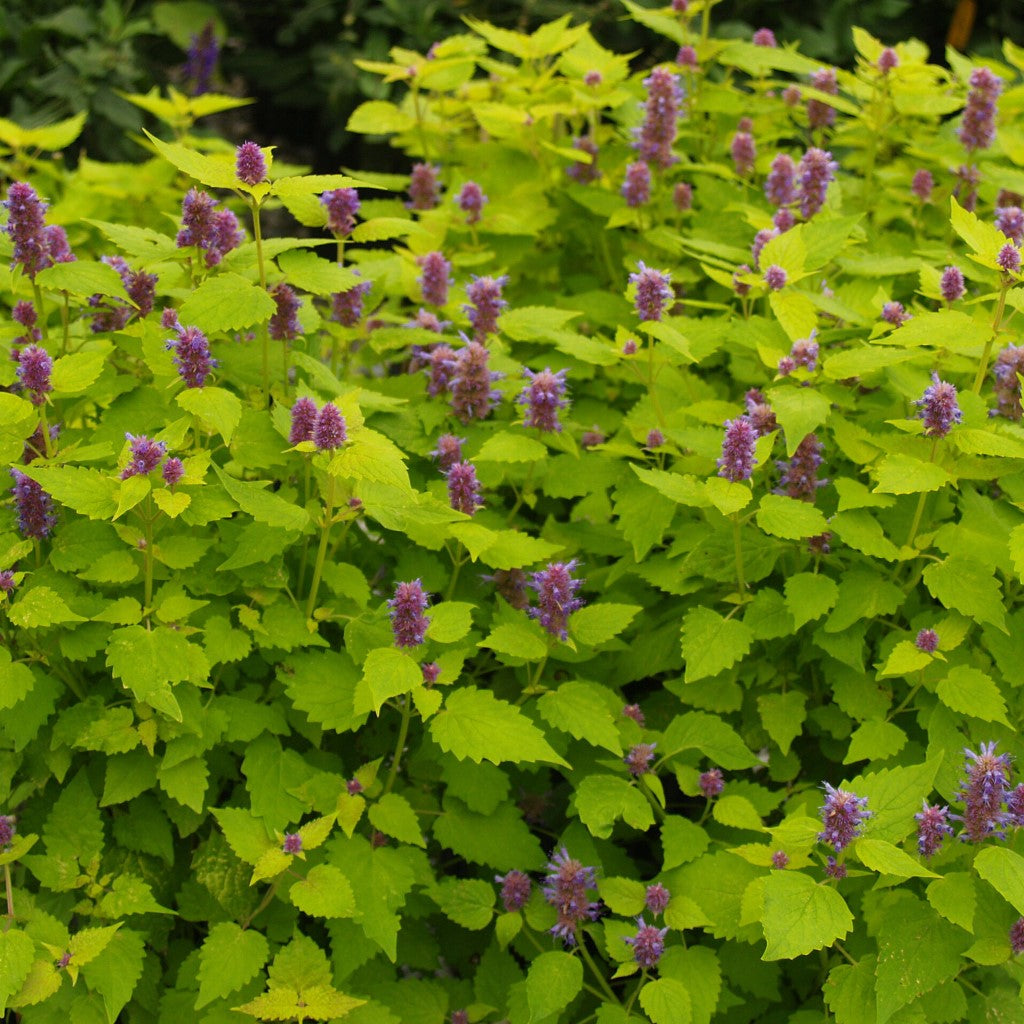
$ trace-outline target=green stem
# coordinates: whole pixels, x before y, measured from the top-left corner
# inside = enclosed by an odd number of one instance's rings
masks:
[[[624,1008],[627,1018],[640,991],[643,987],[648,977],[648,969],[644,968],[638,981]]]
[[[384,788],[384,795],[391,792],[397,779],[402,757],[408,737],[412,710],[412,702],[410,694],[406,694],[403,699],[402,714],[399,731],[391,766]]]
[[[920,494],[917,506],[908,537],[907,541],[905,546],[910,547],[916,538],[921,522],[929,491]],[[933,462],[935,457],[938,442],[938,438],[934,438],[929,458],[929,463]]]
[[[580,936],[577,944],[582,958],[606,995],[617,1005],[621,1005],[620,1001],[611,988],[603,973],[599,971],[590,954],[586,946],[585,936]]]
[[[258,268],[261,289],[266,290],[266,275],[260,219],[259,206],[254,198],[249,197],[250,208],[253,223],[254,239],[256,247]],[[265,402],[268,407],[270,403],[269,338],[269,334],[265,325],[262,329],[262,382]]]
[[[643,775],[637,777],[638,787],[650,804],[655,815],[659,821],[663,821],[666,813],[646,784]]]
[[[70,323],[69,300],[69,293],[65,290],[62,292],[63,298],[61,313],[63,338],[62,343],[62,354],[67,354],[70,346]]]
[[[310,617],[315,607],[323,568],[327,554],[330,530],[333,524],[333,512],[335,492],[335,477],[328,472],[328,479],[327,490],[324,500],[324,516],[321,537],[306,606],[306,618]]]
[[[709,39],[710,27],[710,15],[711,1],[707,0],[702,12],[701,35],[701,42],[702,46],[706,45]]]
[[[42,335],[42,339],[44,343],[48,343],[49,337],[46,317],[44,312],[43,299],[41,290],[33,279],[32,284],[37,315],[37,322]]]
[[[464,548],[461,542],[457,542],[456,554],[450,554],[453,562],[453,568],[445,598],[446,601],[451,601],[453,597],[461,569],[467,560],[464,557]]]
[[[739,511],[732,514],[737,584],[741,598],[745,597],[747,587],[745,576],[741,540]]]
[[[924,681],[924,671],[922,668],[918,681],[912,688],[906,697],[896,709],[889,713],[886,717],[886,721],[890,721],[908,707],[922,686]]]
[[[4,926],[4,932],[7,932],[14,923],[15,913],[13,899],[13,888],[10,868],[10,864],[4,864],[4,877],[6,897],[6,920]]]
[[[981,387],[985,377],[994,342],[998,336],[1005,308],[1006,296],[1012,282],[1004,280],[1000,290],[992,326],[992,335],[986,343],[983,352],[975,379],[971,389],[973,394],[980,394]]]
[[[54,454],[53,447],[53,440],[50,435],[49,427],[44,405],[40,405],[39,409],[40,413],[40,423],[44,448],[44,453],[46,458],[50,458]]]
[[[276,893],[282,875],[273,882],[265,894],[263,899],[260,903],[245,919],[241,925],[242,930],[247,929],[255,918],[270,905]]]
[[[144,559],[144,605],[148,624],[153,592],[153,573],[154,569],[153,546],[153,530],[152,499],[151,495],[146,498],[147,506],[147,513],[143,518],[145,542]]]

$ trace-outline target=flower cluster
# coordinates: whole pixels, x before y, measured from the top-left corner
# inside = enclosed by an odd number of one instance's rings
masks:
[[[778,369],[781,376],[788,376],[798,366],[812,372],[816,369],[819,352],[819,345],[816,339],[816,328],[807,339],[796,340],[791,347],[790,354],[779,360]]]
[[[573,148],[587,154],[590,158],[589,162],[580,160],[573,162],[566,170],[567,175],[579,184],[588,184],[600,178],[601,172],[597,165],[597,159],[599,148],[590,136],[575,137],[572,144]]]
[[[921,407],[919,415],[924,423],[924,432],[928,437],[943,438],[949,433],[953,425],[962,421],[962,412],[958,405],[956,388],[951,384],[940,380],[937,373],[932,372],[932,384],[925,391],[922,398],[913,403]]]
[[[568,562],[551,563],[543,570],[533,573],[529,585],[537,594],[537,606],[527,609],[529,616],[538,620],[547,633],[563,640],[567,639],[567,625],[569,616],[584,605],[584,601],[574,595],[585,581],[572,576],[579,565],[578,560],[573,559]]]
[[[628,164],[626,170],[621,192],[628,206],[634,208],[642,206],[650,202],[651,192],[651,177],[649,165],[642,160]]]
[[[945,267],[940,278],[940,292],[945,302],[952,303],[961,298],[965,293],[965,284],[962,271],[958,267],[950,265]]]
[[[972,71],[969,81],[970,89],[960,125],[957,130],[957,135],[964,148],[969,152],[990,147],[995,137],[995,126],[996,104],[1003,87],[1002,79],[986,68],[982,67]]]
[[[523,375],[529,382],[516,399],[516,403],[526,407],[524,426],[530,428],[536,428],[544,432],[561,432],[562,426],[559,420],[559,410],[567,407],[569,403],[565,396],[567,388],[565,380],[567,370],[552,372],[549,367],[538,373],[524,368]]]
[[[147,475],[158,468],[166,453],[166,443],[156,441],[144,435],[133,435],[129,433],[125,435],[130,447],[130,460],[119,475],[122,480],[141,475]]]
[[[953,817],[963,823],[959,837],[962,841],[976,843],[992,836],[1005,839],[1005,827],[1011,823],[1016,824],[1004,806],[1010,794],[1009,783],[1011,760],[1008,754],[996,754],[996,742],[982,743],[978,753],[968,749],[964,751],[968,759],[957,795],[964,805],[963,815]]]
[[[495,876],[495,881],[501,884],[500,898],[506,913],[511,913],[521,910],[529,898],[532,886],[530,878],[522,871],[513,869],[503,876]]]
[[[323,192],[320,197],[320,201],[326,210],[328,230],[338,238],[343,238],[350,234],[355,225],[355,218],[360,208],[360,200],[355,188],[341,188]]]
[[[922,811],[914,815],[917,822],[918,847],[919,853],[924,857],[931,857],[937,852],[946,836],[952,835],[953,829],[947,820],[948,810],[947,806],[930,805],[924,800]]]
[[[56,523],[56,517],[53,513],[52,498],[38,483],[17,469],[11,468],[10,473],[14,480],[14,486],[11,491],[14,497],[18,520],[18,529],[23,536],[30,539],[42,539],[48,537]]]
[[[390,611],[390,617],[395,646],[400,648],[415,647],[423,643],[430,619],[425,613],[429,602],[429,595],[423,589],[421,580],[417,579],[410,582],[401,582],[396,585],[394,596],[386,603]]]
[[[742,130],[735,132],[730,145],[730,152],[736,173],[739,177],[749,177],[754,171],[757,151],[753,135],[749,131]]]
[[[483,207],[489,200],[477,182],[467,181],[456,196],[456,201],[459,207],[466,215],[466,224],[471,226],[476,224],[481,220]]]
[[[718,475],[734,482],[750,479],[756,462],[755,447],[758,436],[750,419],[746,416],[741,416],[726,422],[721,456],[717,461]]]
[[[768,174],[765,180],[764,190],[767,198],[776,207],[784,207],[795,202],[797,193],[796,184],[797,167],[793,160],[788,154],[780,153],[773,160]]]
[[[297,297],[293,289],[284,282],[274,285],[270,290],[270,295],[275,303],[275,312],[271,315],[268,326],[268,334],[273,340],[286,341],[295,339],[302,331],[297,315],[302,302]]]
[[[448,290],[452,282],[450,277],[451,265],[441,252],[433,251],[425,254],[417,259],[417,263],[422,272],[418,279],[424,302],[436,306],[444,306],[448,300]]]
[[[860,833],[864,820],[872,816],[872,812],[867,809],[867,798],[857,796],[844,790],[836,789],[826,782],[824,786],[826,793],[826,799],[821,809],[820,814],[824,827],[817,840],[830,844],[837,854],[847,847]]]
[[[718,768],[712,768],[700,774],[698,781],[698,786],[702,795],[709,800],[717,798],[722,792],[724,788],[724,779],[722,771]]]
[[[471,516],[481,507],[482,500],[475,468],[470,462],[455,462],[446,472],[450,506],[454,509]]]
[[[627,936],[622,940],[633,947],[634,959],[641,968],[650,969],[657,965],[664,951],[665,945],[665,938],[668,932],[668,927],[659,929],[655,926],[646,924],[642,917],[635,919],[639,930],[635,936]]]
[[[638,776],[651,772],[650,764],[653,759],[656,743],[640,743],[633,746],[623,760],[631,775]]]
[[[328,402],[320,409],[310,397],[301,397],[292,405],[289,438],[289,443],[293,445],[312,441],[318,451],[331,451],[342,446],[347,439],[347,431],[345,419],[333,402]]]
[[[476,419],[485,419],[499,400],[499,392],[491,386],[501,377],[501,372],[489,370],[489,350],[475,340],[469,342],[452,357],[445,362],[445,372],[451,374],[446,383],[450,393],[453,412],[462,423],[467,424]]]
[[[210,20],[204,26],[200,33],[192,35],[182,70],[183,77],[191,86],[190,91],[192,96],[199,96],[209,91],[220,51],[215,32],[216,27],[214,21]]]
[[[915,647],[920,651],[924,653],[931,654],[935,652],[938,648],[940,638],[935,630],[926,628],[920,630],[916,636],[914,642]]]
[[[266,180],[267,176],[267,166],[265,157],[260,147],[254,142],[246,141],[236,148],[236,176],[238,180],[250,186],[254,186]]]
[[[643,105],[645,114],[643,123],[634,130],[635,139],[634,146],[643,161],[664,169],[672,165],[677,159],[671,151],[676,138],[678,117],[683,99],[683,91],[677,76],[664,68],[655,68],[643,82],[647,92],[647,99]]]
[[[596,920],[600,909],[599,904],[589,900],[589,890],[596,888],[596,873],[594,867],[585,867],[577,860],[570,857],[564,846],[552,858],[547,866],[548,870],[543,891],[544,899],[556,909],[558,917],[556,923],[550,930],[553,935],[562,939],[566,946],[574,945],[577,940],[577,930],[580,924],[587,920]]]
[[[502,290],[509,280],[507,274],[497,278],[474,275],[471,283],[467,287],[466,292],[469,303],[463,307],[473,328],[473,340],[479,342],[484,342],[489,334],[497,333],[497,317],[508,304],[502,297]]]
[[[419,162],[413,165],[408,192],[410,200],[406,205],[411,209],[417,211],[426,211],[436,208],[440,203],[440,195],[441,187],[438,178],[440,167],[426,163]]]
[[[46,394],[53,390],[51,382],[51,374],[54,362],[44,348],[36,345],[27,345],[18,354],[17,376],[21,387],[30,392],[30,400],[36,407],[46,403]]]
[[[184,327],[176,319],[172,325],[177,336],[166,341],[165,347],[174,351],[174,362],[182,380],[188,388],[200,388],[204,386],[209,375],[219,362],[212,358],[208,341],[204,333],[194,326]]]
[[[176,243],[179,248],[195,247],[202,252],[207,267],[213,267],[220,263],[224,255],[241,244],[244,237],[235,214],[227,209],[217,209],[217,203],[210,195],[193,187],[185,196],[182,207],[182,224],[176,238]]]
[[[363,316],[363,306],[365,295],[372,289],[372,281],[361,281],[344,291],[331,294],[331,320],[347,327],[356,327]],[[359,274],[357,269],[352,273]]]
[[[818,471],[823,461],[823,447],[815,434],[811,433],[806,436],[798,446],[789,461],[778,461],[780,472],[779,485],[773,493],[783,494],[795,499],[811,502],[815,500],[818,489],[827,485],[828,480],[818,479]]]
[[[11,239],[13,246],[12,268],[16,265],[20,265],[25,275],[34,280],[37,273],[57,263],[74,261],[75,257],[70,249],[65,231],[61,226],[45,224],[45,215],[48,205],[40,199],[34,188],[26,182],[13,182],[8,189],[8,198],[0,204],[8,210],[8,223],[3,229]]]
[[[635,304],[636,313],[641,321],[654,321],[661,320],[665,307],[674,297],[669,274],[647,267],[643,261],[638,261],[638,271],[629,275],[629,282],[636,285]]]
[[[836,115],[835,108],[821,100],[810,98],[807,104],[807,112],[809,125],[813,129],[819,129],[830,127],[835,123]],[[838,89],[836,73],[835,68],[822,68],[812,74],[810,82],[811,86],[820,92],[831,95],[838,95]]]
[[[1018,375],[1024,374],[1024,346],[1007,345],[999,354],[993,366],[994,388],[997,399],[997,414],[1007,418],[1019,421],[1024,413],[1021,403],[1021,389]]]
[[[824,206],[828,185],[833,180],[838,164],[832,160],[830,152],[812,147],[806,151],[797,168],[798,188],[798,197],[801,215],[805,220],[809,219]]]

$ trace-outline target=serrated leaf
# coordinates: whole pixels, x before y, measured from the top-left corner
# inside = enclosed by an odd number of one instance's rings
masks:
[[[184,324],[197,326],[206,333],[221,331],[238,331],[267,322],[276,310],[276,303],[266,291],[238,274],[223,272],[215,276],[208,278],[186,298],[179,310],[180,321]]]
[[[100,261],[78,260],[72,262],[58,263],[36,274],[36,283],[43,289],[59,291],[65,291],[74,296],[87,298],[96,293],[129,300],[122,279],[114,268]]]
[[[700,749],[712,763],[728,770],[740,770],[753,767],[759,763],[737,732],[720,717],[701,712],[691,712],[674,717],[663,735],[663,748],[659,748],[660,755],[667,758],[688,749]]]
[[[551,726],[606,750],[617,756],[623,751],[617,728],[601,689],[591,684],[580,681],[569,681],[542,695],[537,704],[540,714]]]
[[[835,604],[839,593],[837,584],[830,578],[824,575],[809,573],[800,573],[789,577],[784,586],[786,605],[793,617],[796,629],[828,612]]]
[[[793,739],[800,735],[803,723],[806,717],[806,694],[792,690],[782,694],[767,694],[758,698],[758,706],[762,723],[772,740],[777,744],[784,755],[788,754]]]
[[[8,615],[14,624],[25,629],[45,627],[63,623],[84,621],[84,618],[71,610],[60,595],[48,587],[38,586],[26,592],[11,606]]]
[[[434,895],[435,899],[443,913],[453,921],[462,926],[471,930],[479,930],[489,925],[494,917],[495,889],[493,885],[480,879],[445,879],[440,882]]]
[[[540,1021],[563,1010],[581,991],[583,983],[583,964],[579,958],[565,952],[553,951],[539,954],[531,963],[526,982],[527,996],[531,1021]]]
[[[485,639],[479,642],[478,646],[488,648],[497,652],[528,660],[538,660],[548,653],[548,645],[540,631],[540,627],[532,622],[505,622],[496,626]]]
[[[74,353],[61,357],[54,361],[51,377],[51,383],[55,394],[72,395],[85,391],[96,381],[103,369],[109,349],[105,349]]]
[[[974,862],[974,867],[978,875],[994,887],[1014,908],[1019,915],[1024,915],[1024,858],[1010,850],[998,847],[988,847],[978,852]]]
[[[407,131],[415,125],[415,120],[411,115],[400,110],[395,104],[382,100],[369,100],[362,103],[352,112],[345,127],[347,131],[359,134],[384,135]]]
[[[737,619],[726,619],[712,609],[702,606],[690,610],[684,618],[682,628],[682,653],[686,662],[685,673],[685,683],[691,683],[704,678],[714,676],[733,665],[749,652],[753,638],[749,628]]]
[[[226,444],[230,444],[232,438],[242,416],[242,403],[234,394],[222,388],[210,386],[201,388],[187,388],[176,396],[176,403],[182,408],[196,417],[205,429],[218,432]]]
[[[973,878],[968,872],[951,872],[930,883],[926,891],[928,902],[942,917],[969,932],[973,932],[977,895]]]
[[[901,750],[907,741],[906,733],[893,723],[879,720],[869,720],[860,725],[851,735],[849,748],[843,763],[849,764],[861,760],[882,760],[893,756]]]
[[[200,1009],[217,999],[225,997],[243,987],[260,972],[267,960],[269,949],[267,941],[261,933],[255,929],[244,930],[233,922],[223,922],[214,925],[204,941],[199,954],[199,991],[194,1008]]]
[[[235,1011],[245,1013],[261,1020],[281,1020],[330,1021],[344,1016],[353,1010],[365,1004],[366,1000],[351,997],[339,992],[328,984],[314,984],[299,990],[286,986],[272,987],[269,991],[241,1006],[233,1007]]]
[[[215,465],[215,470],[225,489],[243,511],[252,516],[255,520],[280,529],[302,531],[309,521],[308,513],[302,508],[286,501],[276,494],[264,489],[264,484],[269,485],[270,481],[258,482],[236,480]]]
[[[24,932],[16,929],[0,933],[0,1012],[6,1011],[9,999],[21,989],[33,965],[35,945],[32,939]]]
[[[509,431],[503,431],[488,437],[474,458],[476,462],[491,462],[508,463],[534,462],[545,457],[548,451],[543,444],[534,438]]]
[[[444,751],[449,752],[461,760],[468,758],[478,763],[484,759],[496,764],[508,761],[519,763],[541,761],[571,767],[550,746],[539,729],[514,706],[493,696],[490,692],[468,686],[451,693],[446,699],[444,708],[432,719],[429,727],[432,737]]]
[[[1002,692],[994,680],[984,672],[970,666],[959,665],[950,669],[946,677],[937,684],[936,692],[940,700],[953,711],[985,721],[996,722],[1010,726],[1006,713],[1006,705]]]
[[[265,824],[246,808],[213,808],[212,812],[233,852],[245,863],[254,865],[264,853],[273,848],[274,844],[268,835]]]
[[[571,618],[570,631],[574,639],[587,646],[600,646],[623,632],[642,609],[639,605],[600,603],[588,604],[588,605],[574,613]]]
[[[347,918],[355,916],[357,911],[354,893],[348,877],[338,868],[330,864],[322,864],[312,867],[307,873],[306,878],[294,884],[289,891],[289,899],[300,911],[311,916],[329,918]]]
[[[706,502],[714,506],[725,516],[729,516],[743,509],[750,502],[752,495],[749,485],[724,479],[716,476],[705,481],[703,490]],[[649,495],[646,500],[651,500]]]
[[[443,601],[430,607],[430,623],[426,636],[440,643],[453,643],[465,637],[472,627],[472,611],[475,606],[467,602]]]
[[[828,525],[823,514],[816,508],[808,503],[781,495],[769,494],[762,498],[756,514],[756,520],[759,527],[770,535],[793,540],[819,535],[827,530]]]
[[[772,311],[788,337],[793,342],[810,337],[817,325],[818,318],[817,307],[810,297],[801,291],[787,288],[780,291],[770,291],[768,298]],[[790,233],[786,232],[778,238],[784,237]],[[765,266],[772,265],[761,263]]]
[[[838,939],[844,938],[853,926],[853,917],[844,899],[835,889],[820,885],[807,875],[796,871],[775,871],[770,873],[765,883],[764,906],[762,921],[766,942],[763,960],[791,959],[831,945]]]
[[[604,774],[587,775],[580,783],[572,800],[581,821],[593,835],[599,838],[608,838],[611,834],[614,823],[620,819],[642,832],[646,832],[654,822],[653,812],[649,803],[636,785],[632,785],[623,777]]]
[[[885,665],[879,673],[879,677],[910,675],[919,671],[933,661],[933,657],[927,653],[920,650],[913,641],[905,640],[896,644],[886,661]]]
[[[941,562],[932,563],[923,571],[923,579],[930,593],[947,608],[957,611],[980,622],[989,623],[1006,633],[1005,616],[1000,585],[992,572],[985,566],[961,555],[951,555]]]
[[[690,994],[686,986],[680,980],[663,977],[655,980],[648,981],[640,991],[639,1000],[641,1006],[653,1024],[690,1024],[693,1019]]]
[[[421,833],[419,822],[415,812],[407,800],[399,794],[389,793],[370,805],[368,815],[371,823],[381,832],[398,840],[425,848],[425,842]]]
[[[913,815],[920,811],[924,799],[931,793],[941,760],[936,758],[921,764],[884,769],[855,778],[844,788],[858,796],[867,797],[867,808],[873,815],[866,820],[864,832],[868,837],[899,843],[916,827]]]
[[[787,456],[791,457],[804,438],[827,420],[830,412],[830,402],[812,388],[804,387],[776,386],[767,392],[767,399],[785,433]]]
[[[861,837],[854,842],[853,851],[864,866],[880,873],[903,878],[924,877],[933,878],[938,876],[898,847],[885,841]]]
[[[394,648],[378,648],[368,654],[364,663],[362,676],[356,687],[353,702],[353,710],[358,715],[372,710],[378,716],[385,702],[395,697],[406,694],[423,685],[422,672],[417,661],[408,654]]]
[[[13,707],[22,700],[32,689],[35,681],[32,673],[28,666],[21,662],[12,663],[10,651],[5,647],[0,649],[0,710],[6,710]]]
[[[357,284],[361,279],[353,269],[319,257],[312,250],[296,249],[281,254],[277,259],[278,264],[292,286],[314,294],[321,295],[347,291]]]
[[[873,492],[885,494],[906,494],[935,491],[954,481],[955,477],[933,462],[927,462],[897,453],[886,456],[879,464],[876,471],[877,482]]]
[[[48,467],[29,465],[21,471],[37,482],[58,502],[91,519],[108,520],[113,516],[117,508],[117,498],[120,484],[117,479],[95,470],[79,467]]]
[[[759,814],[751,802],[742,796],[725,794],[714,803],[713,814],[715,820],[726,826],[754,831],[764,831],[764,827]]]

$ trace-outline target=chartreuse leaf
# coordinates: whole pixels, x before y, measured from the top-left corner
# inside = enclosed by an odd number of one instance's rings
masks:
[[[0,710],[6,710],[13,707],[25,697],[31,690],[34,684],[34,678],[31,671],[26,664],[19,662],[12,663],[10,651],[5,647],[0,649]]]
[[[843,763],[853,763],[859,760],[882,760],[892,756],[899,752],[907,742],[906,733],[894,723],[874,719],[863,722],[851,735],[849,748]]]
[[[928,905],[907,894],[890,908],[882,918],[878,935],[879,950],[876,971],[877,1023],[884,1024],[901,1008],[947,979],[955,976],[961,968],[961,954],[969,944],[969,936],[961,929],[944,920]]]
[[[190,293],[179,310],[179,318],[183,324],[196,326],[206,333],[221,331],[239,331],[267,321],[276,309],[275,302],[265,290],[238,274],[223,272],[206,280]]]
[[[933,656],[918,649],[913,641],[905,640],[896,644],[879,674],[880,678],[891,676],[904,676],[917,672],[933,661]]]
[[[1014,908],[1018,914],[1024,915],[1024,857],[1010,850],[999,847],[988,847],[978,852],[973,865],[979,876],[992,885]]]
[[[992,721],[1011,726],[1006,714],[1006,704],[998,685],[990,676],[978,669],[965,665],[959,665],[950,669],[946,677],[937,684],[936,692],[940,700],[953,711],[986,721]]]
[[[49,587],[39,586],[28,591],[13,604],[8,613],[11,620],[15,625],[27,629],[50,626],[63,623],[84,621],[83,617],[72,611],[61,596]]]
[[[861,837],[856,840],[852,850],[865,867],[880,873],[904,878],[923,877],[933,878],[938,876],[898,847],[882,840]]]
[[[709,1024],[714,1014],[721,991],[721,978],[722,970],[715,952],[707,946],[693,945],[685,949],[680,946],[673,946],[666,950],[657,968],[662,978],[673,979],[683,984],[689,995],[692,1024]]]
[[[70,146],[80,135],[87,118],[87,112],[83,110],[69,118],[47,125],[29,128],[24,127],[6,118],[0,118],[0,140],[14,149],[39,149],[53,152]]]
[[[368,814],[371,822],[378,830],[401,841],[424,847],[425,843],[421,833],[419,823],[415,812],[407,800],[399,794],[389,793],[370,805]]]
[[[431,735],[441,748],[462,760],[468,758],[478,763],[484,759],[497,764],[507,761],[518,763],[542,761],[569,767],[568,763],[557,754],[534,724],[514,706],[496,698],[488,691],[466,685],[447,696],[444,708],[429,722]]]
[[[992,269],[997,269],[996,256],[1001,248],[1006,244],[1007,236],[993,224],[982,220],[971,211],[966,210],[960,205],[955,196],[950,196],[951,209],[950,222],[958,235],[970,246],[980,262]]]
[[[146,131],[148,139],[158,153],[179,170],[205,185],[216,188],[235,189],[242,186],[235,173],[235,161],[232,155],[209,156],[178,143],[166,143]]]
[[[526,982],[531,1021],[540,1021],[565,1009],[580,992],[583,984],[583,964],[580,958],[561,951],[550,951],[538,955],[531,963]]]
[[[382,135],[407,131],[415,125],[415,120],[412,115],[402,111],[393,103],[382,100],[368,100],[359,105],[351,114],[346,125],[347,131],[359,134]]]
[[[574,804],[581,820],[593,836],[600,838],[609,838],[614,822],[620,819],[635,828],[645,832],[654,822],[653,813],[649,803],[636,785],[632,785],[623,777],[604,774],[587,775],[580,783],[574,797]]]
[[[289,899],[294,906],[307,915],[328,918],[350,918],[356,913],[355,898],[350,881],[340,869],[330,864],[321,864],[313,867],[307,872],[305,879],[296,882],[289,891]]]
[[[187,411],[193,414],[204,428],[219,433],[224,440],[225,444],[229,444],[241,419],[242,411],[241,401],[232,393],[222,388],[210,386],[201,388],[187,388],[176,397],[177,404]]]
[[[0,934],[0,1012],[6,1011],[9,999],[20,990],[33,965],[35,945],[32,939],[23,931],[12,929]]]
[[[385,702],[393,698],[410,692],[423,684],[422,672],[417,661],[408,654],[391,647],[375,649],[368,654],[363,666],[363,674],[356,687],[353,699],[353,710],[357,715],[371,710],[378,715]]]
[[[830,402],[811,387],[793,387],[782,385],[770,389],[767,393],[768,401],[775,413],[778,421],[785,433],[787,456],[792,456],[804,438],[827,420],[830,412]]]
[[[533,438],[522,434],[505,431],[493,435],[486,440],[475,457],[474,461],[508,463],[533,462],[546,456],[547,450],[542,443]]]
[[[122,279],[114,268],[100,261],[78,260],[72,262],[58,263],[36,274],[36,281],[41,288],[58,291],[65,291],[74,296],[87,298],[96,293],[129,300]]]
[[[280,1020],[329,1021],[343,1017],[351,1011],[365,1004],[366,1000],[354,998],[338,991],[329,984],[317,984],[300,989],[284,986],[272,987],[268,992],[241,1006],[233,1007],[235,1011],[248,1014],[260,1020]]]
[[[429,638],[440,643],[453,643],[463,638],[472,627],[472,611],[475,606],[466,602],[444,601],[430,607],[430,622],[427,632]]]
[[[817,308],[811,297],[801,291],[787,288],[780,291],[770,291],[768,298],[772,311],[788,337],[793,342],[810,337],[817,325],[818,319]]]
[[[572,615],[570,626],[571,635],[579,642],[588,646],[598,646],[612,639],[627,628],[638,612],[642,611],[641,606],[609,603],[595,603],[586,606]]]
[[[85,391],[96,381],[103,369],[110,347],[106,345],[101,348],[63,356],[54,361],[51,377],[51,382],[55,395],[74,395]]]
[[[860,776],[841,788],[867,799],[867,808],[873,815],[865,821],[864,834],[874,839],[880,839],[893,843],[901,842],[915,827],[914,814],[920,811],[923,800],[931,793],[941,761],[938,757],[924,763],[885,769]]]
[[[690,994],[685,984],[675,978],[664,977],[648,981],[640,992],[639,1003],[653,1024],[692,1024],[693,1016]]]
[[[219,466],[214,466],[215,470],[224,488],[241,509],[255,520],[276,528],[302,531],[309,522],[308,513],[302,508],[265,489],[269,481],[252,482],[235,479],[223,471]]]
[[[819,535],[827,530],[827,523],[823,514],[812,505],[782,495],[768,494],[761,499],[756,516],[757,525],[768,534],[785,539],[799,539]]]
[[[510,803],[501,803],[493,813],[481,814],[471,812],[457,799],[446,797],[444,813],[434,822],[433,833],[436,840],[468,861],[501,871],[513,869],[530,870],[541,867],[545,861],[540,842],[525,823],[517,807]]]
[[[1005,632],[1005,614],[999,582],[987,567],[969,558],[955,554],[940,562],[934,562],[924,569],[923,579],[930,593],[947,608],[957,611],[980,622],[988,623]]]
[[[490,924],[494,916],[495,888],[492,884],[479,879],[446,879],[441,881],[433,895],[443,913],[458,924],[471,930],[479,930]]]
[[[203,943],[199,956],[199,991],[194,1008],[200,1009],[217,999],[227,996],[243,987],[258,974],[266,962],[269,950],[267,939],[256,929],[244,930],[233,922],[222,922],[213,926]]]
[[[778,745],[783,754],[788,754],[791,743],[800,734],[806,715],[806,694],[795,690],[784,693],[764,695],[758,698],[758,706],[762,722],[769,735]]]
[[[903,454],[895,453],[885,457],[877,467],[877,484],[874,489],[874,493],[891,494],[908,494],[938,490],[954,480],[953,476],[934,462],[926,462]]]
[[[311,293],[321,295],[346,291],[359,282],[360,278],[353,269],[322,258],[309,250],[290,250],[277,256],[277,263],[287,277],[291,285]]]
[[[973,876],[966,872],[951,872],[930,883],[926,891],[928,902],[942,917],[969,932],[973,932],[977,895]]]
[[[82,467],[47,467],[32,465],[23,468],[22,472],[37,482],[58,502],[91,519],[110,520],[117,508],[117,499],[120,483],[115,477]]]
[[[82,973],[90,991],[102,997],[108,1023],[117,1021],[122,1010],[131,999],[142,973],[146,950],[144,940],[139,932],[121,928],[110,940],[100,954],[85,965]]]
[[[796,629],[828,612],[835,604],[838,597],[838,586],[832,579],[826,576],[812,573],[801,573],[788,577],[784,586],[786,605],[794,619]]]
[[[768,960],[791,959],[828,946],[845,936],[853,926],[853,917],[844,899],[835,889],[820,885],[809,876],[797,871],[774,871],[766,878],[762,922],[767,947],[761,959]]]
[[[689,749],[699,749],[713,763],[727,770],[740,770],[753,767],[759,763],[739,735],[720,717],[701,712],[691,712],[675,716],[663,735],[662,745],[657,750],[661,757],[667,758]]]
[[[686,613],[682,626],[682,653],[686,662],[685,683],[691,683],[704,678],[716,675],[739,661],[749,652],[753,638],[748,627],[738,620],[725,618],[710,608],[699,606]]]
[[[623,750],[618,731],[602,689],[594,684],[580,681],[568,681],[541,696],[537,706],[541,715],[551,726],[617,755]]]

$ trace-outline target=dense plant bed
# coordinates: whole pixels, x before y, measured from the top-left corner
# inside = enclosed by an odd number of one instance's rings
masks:
[[[750,42],[717,40],[699,3],[652,11],[625,2],[628,15],[679,50],[677,61],[640,72],[565,18],[523,35],[469,19],[465,33],[362,69],[407,87],[400,104],[372,100],[354,113],[350,130],[391,136],[411,175],[307,175],[254,143],[205,137],[193,123],[236,100],[138,97],[171,128],[137,165],[45,157],[73,141],[81,121],[23,133],[5,155],[4,316],[0,443],[14,484],[0,543],[0,855],[8,899],[0,946],[0,1009],[25,1022],[336,1020],[366,1024],[778,1021],[866,1024],[1021,1020],[1024,786],[1017,784],[1024,634],[1018,602],[1024,565],[1024,447],[1016,325],[1021,288],[1024,52],[1007,42],[1004,63],[929,65],[916,42],[890,48],[858,31],[856,71],[824,69],[761,29]]]

